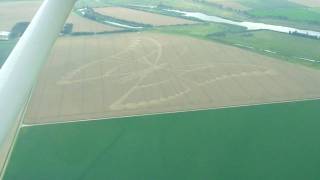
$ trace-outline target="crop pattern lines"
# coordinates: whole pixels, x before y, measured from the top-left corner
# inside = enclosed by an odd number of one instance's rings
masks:
[[[246,64],[242,65],[237,63],[214,63],[202,62],[201,58],[183,62],[183,59],[189,57],[185,55],[191,50],[189,46],[181,47],[176,51],[169,52],[172,58],[167,58],[163,56],[169,48],[164,48],[162,43],[155,38],[149,37],[138,36],[129,42],[127,47],[117,53],[108,55],[102,58],[94,60],[80,66],[65,74],[55,83],[60,86],[67,86],[71,84],[84,83],[92,81],[100,81],[104,79],[115,82],[118,87],[126,87],[126,90],[113,101],[108,107],[112,110],[134,109],[148,107],[155,105],[167,104],[180,98],[187,98],[194,88],[200,88],[213,85],[217,82],[235,78],[270,75],[276,75],[275,71],[259,66]],[[102,69],[99,73],[84,77],[80,74],[89,69],[98,69],[102,67]],[[221,69],[230,69],[233,71],[218,71]],[[212,99],[210,94],[207,99]]]

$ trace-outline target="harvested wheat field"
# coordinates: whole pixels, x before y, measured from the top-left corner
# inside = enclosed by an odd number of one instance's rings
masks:
[[[28,108],[25,121],[26,124],[31,124],[57,122],[147,114],[224,107],[307,99],[320,97],[320,71],[266,57],[237,48],[189,37],[177,36],[152,33],[127,33],[129,34],[85,37],[72,37],[60,38],[52,51],[50,59],[43,70]]]
[[[109,32],[114,31],[121,30],[121,28],[116,27],[103,24],[93,21],[72,13],[67,20],[68,23],[70,23],[74,24],[73,29],[74,32],[105,32],[105,31]]]
[[[318,0],[289,0],[289,1],[297,3],[303,5],[310,7],[320,7],[320,1]]]
[[[32,18],[36,13],[41,4],[41,2],[28,1],[25,1],[21,2],[0,2],[0,31],[10,31],[10,30],[16,23],[25,21],[27,22],[31,22]],[[67,21],[69,23],[73,23],[74,25],[73,31],[76,32],[95,32],[114,31],[119,30],[121,29],[115,27],[106,25],[84,18],[73,13],[72,12]],[[16,13],[16,12],[20,12],[21,13]]]
[[[35,14],[37,10],[41,4],[41,2],[30,1],[24,1],[20,2],[0,2],[0,31],[10,31],[11,29],[17,22],[30,21]]]
[[[173,17],[162,15],[136,10],[120,7],[105,7],[103,8],[95,8],[95,11],[101,14],[109,16],[116,18],[134,22],[153,25],[155,26],[168,25],[190,24],[196,23],[195,22],[187,20],[180,18]]]

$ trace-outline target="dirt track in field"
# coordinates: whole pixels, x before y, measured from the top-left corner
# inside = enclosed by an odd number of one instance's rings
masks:
[[[25,21],[29,23],[32,19],[32,18],[36,13],[41,4],[41,2],[24,1],[20,2],[0,2],[0,31],[10,31],[11,29],[16,23]],[[73,23],[74,27],[73,31],[76,32],[95,32],[112,31],[119,30],[119,28],[102,24],[79,16],[73,13],[71,13],[67,21],[69,23]]]
[[[141,23],[155,25],[153,26],[170,25],[187,24],[191,24],[195,23],[195,22],[187,20],[181,18],[177,18],[168,16],[151,13],[120,7],[106,7],[104,8],[95,8],[95,11],[101,14],[129,21]]]
[[[74,37],[62,38],[57,41],[50,58],[41,75],[27,112],[25,123],[29,124],[91,119],[96,118],[122,116],[163,112],[184,111],[196,109],[255,104],[320,97],[320,71],[266,57],[237,48],[202,40],[187,37],[150,33],[130,33],[118,35],[83,37]]]

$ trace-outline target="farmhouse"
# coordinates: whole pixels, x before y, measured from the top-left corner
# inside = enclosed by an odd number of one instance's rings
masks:
[[[0,41],[5,41],[9,40],[9,38],[10,32],[4,31],[0,31]]]

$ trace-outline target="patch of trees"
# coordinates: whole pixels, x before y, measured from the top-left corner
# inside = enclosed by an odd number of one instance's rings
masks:
[[[122,33],[131,32],[137,32],[137,30],[131,29],[124,29],[126,30],[111,31],[95,32],[74,32],[70,34],[73,36],[88,36],[93,35],[108,34]]]
[[[311,35],[307,33],[301,33],[297,31],[292,31],[294,32],[289,32],[290,35],[298,36],[301,37],[313,39],[318,39],[316,40],[320,39],[320,36]]]
[[[10,32],[9,39],[13,39],[20,38],[24,33],[28,27],[30,23],[31,22],[19,22],[15,24],[12,28]],[[67,25],[66,23],[61,31],[61,34],[65,35],[67,34],[71,34],[73,30],[73,24],[71,23],[67,23]]]
[[[26,30],[30,23],[31,22],[19,22],[17,23],[12,27],[9,38],[12,39],[18,38],[22,36]]]

